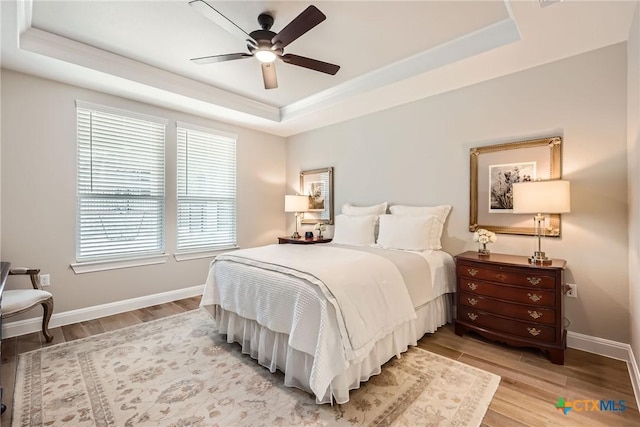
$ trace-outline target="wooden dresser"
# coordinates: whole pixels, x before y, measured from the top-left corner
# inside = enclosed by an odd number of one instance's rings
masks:
[[[471,330],[487,338],[515,346],[539,348],[548,355],[554,364],[564,364],[564,351],[566,347],[566,332],[564,328],[563,302],[564,286],[564,269],[567,261],[554,259],[550,265],[531,265],[527,257],[492,253],[488,256],[480,256],[475,250],[456,255],[457,293],[457,318],[455,324],[455,331],[459,336]]]

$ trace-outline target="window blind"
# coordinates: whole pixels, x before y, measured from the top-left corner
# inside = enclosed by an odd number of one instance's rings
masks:
[[[186,124],[178,123],[177,138],[177,251],[213,250],[236,247],[236,136],[210,130],[198,130]]]
[[[78,147],[77,172],[77,261],[105,258],[123,258],[164,253],[164,159],[165,123],[160,120],[151,120],[137,114],[109,109],[78,102],[77,107],[77,141]]]

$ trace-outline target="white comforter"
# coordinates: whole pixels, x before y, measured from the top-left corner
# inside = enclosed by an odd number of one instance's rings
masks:
[[[378,339],[385,336],[398,326],[416,317],[408,292],[401,274],[393,263],[386,259],[371,253],[337,247],[319,246],[272,245],[237,251],[219,256],[218,261],[227,260],[288,274],[304,279],[319,287],[328,301],[332,304],[337,314],[337,320],[341,338],[347,360],[351,361],[367,354]],[[253,299],[248,301],[236,292],[230,289],[227,293],[219,291],[220,299],[219,305],[228,310],[233,311],[238,308],[257,307]]]
[[[401,275],[395,265],[383,257],[368,252],[329,245],[273,245],[265,247],[235,251],[218,257],[210,269],[202,305],[216,304],[245,318],[252,319],[274,331],[289,335],[289,346],[315,357],[308,384],[316,396],[324,396],[333,378],[349,366],[367,355],[375,343],[400,325],[406,323],[413,327],[414,308]],[[427,277],[423,285],[431,293],[432,277]],[[261,270],[259,275],[250,273],[252,268]],[[397,348],[405,347],[410,343],[398,343]]]

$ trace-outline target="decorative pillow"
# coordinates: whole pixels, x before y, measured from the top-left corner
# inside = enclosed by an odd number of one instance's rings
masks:
[[[365,215],[381,215],[386,214],[388,203],[384,202],[376,205],[369,206],[365,206],[361,207],[352,205],[349,203],[344,204],[342,208],[342,213],[348,215],[354,216]]]
[[[441,237],[446,219],[451,209],[451,205],[443,205],[431,207],[419,207],[399,205],[390,206],[390,210],[393,215],[414,216],[435,216],[436,220],[435,224],[432,228],[432,233],[430,237],[431,247],[429,248],[438,250],[441,249]]]
[[[451,205],[443,205],[431,207],[421,207],[401,205],[394,205],[389,208],[391,213],[397,215],[433,215],[437,217],[440,221],[444,223],[451,209]]]
[[[380,247],[387,249],[416,250],[440,249],[439,237],[436,242],[432,237],[434,234],[434,228],[438,228],[439,222],[435,216],[391,215],[381,215],[379,218],[379,234],[377,242]]]
[[[365,215],[355,216],[340,214],[335,217],[335,221],[334,234],[332,243],[352,245],[372,245],[375,241],[374,232],[378,217],[377,215]]]

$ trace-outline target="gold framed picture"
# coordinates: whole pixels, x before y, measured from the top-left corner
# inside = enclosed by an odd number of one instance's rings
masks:
[[[300,194],[309,196],[309,211],[304,213],[301,223],[306,224],[313,224],[320,223],[333,224],[334,220],[333,197],[333,167],[310,170],[300,172]]]
[[[513,214],[512,183],[539,180],[561,179],[561,155],[562,136],[555,136],[547,138],[520,141],[480,147],[470,148],[470,209],[469,230],[473,232],[481,228],[503,234],[536,235],[531,215]],[[546,236],[559,237],[561,230],[560,214],[552,214],[547,225]]]

